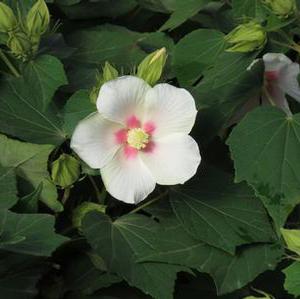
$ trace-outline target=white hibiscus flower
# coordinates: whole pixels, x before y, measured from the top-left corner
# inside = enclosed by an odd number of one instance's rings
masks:
[[[190,93],[184,89],[177,88],[167,84],[159,84],[152,88],[144,80],[131,76],[125,76],[105,83],[101,88],[97,102],[98,111],[90,115],[79,123],[74,132],[71,142],[72,149],[91,167],[100,170],[103,181],[108,192],[116,198],[127,203],[138,203],[147,197],[154,189],[156,184],[167,185],[182,184],[194,176],[200,163],[201,159],[198,146],[194,139],[188,135],[193,127],[197,113],[194,100]]]

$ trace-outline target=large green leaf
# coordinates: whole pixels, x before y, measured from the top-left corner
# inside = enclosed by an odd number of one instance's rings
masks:
[[[234,184],[231,176],[225,173],[214,170],[210,170],[199,174],[197,178],[181,187],[172,189],[170,196],[170,202],[173,208],[174,212],[186,231],[191,234],[194,238],[234,254],[236,246],[244,244],[260,242],[273,242],[276,238],[267,214],[259,199],[254,196],[254,192],[245,184]]]
[[[80,252],[78,254],[74,254],[64,269],[64,273],[63,274],[67,289],[71,291],[76,291],[82,294],[89,295],[102,288],[108,287],[113,284],[121,281],[122,279],[117,276],[117,275],[106,272],[104,264],[102,269],[100,269],[95,266],[92,261],[93,255],[92,257],[90,253]],[[105,264],[98,256],[94,257],[99,260],[98,262]]]
[[[91,102],[88,91],[84,90],[81,90],[77,92],[69,99],[64,108],[64,118],[65,124],[64,126],[67,133],[71,136],[75,128],[79,122],[81,120],[87,116],[91,113],[96,111],[97,109],[95,104],[91,103]]]
[[[111,0],[89,1],[67,0],[57,0],[56,3],[59,7],[69,19],[76,20],[97,18],[102,17],[110,17],[114,18],[127,13],[134,9],[136,6],[135,0]]]
[[[190,18],[197,14],[199,10],[203,8],[204,6],[210,2],[210,0],[184,0],[186,1],[178,0],[173,0],[174,4],[172,5],[174,10],[174,11],[170,17],[167,21],[161,28],[160,30],[172,30],[174,29],[183,23]]]
[[[52,209],[56,211],[60,211],[64,208],[58,200],[57,202],[57,193],[55,185],[51,182],[47,167],[48,157],[55,146],[49,145],[39,145],[21,142],[16,140],[10,139],[3,135],[0,135],[0,164],[6,167],[14,168],[19,180],[19,188],[23,195],[30,193],[42,183],[43,183],[43,188],[41,192],[41,200]]]
[[[217,57],[221,54],[224,49],[225,43],[224,38],[224,34],[216,30],[202,29],[198,29],[185,36],[179,41],[174,49],[173,67],[176,75],[181,84],[186,85],[192,85],[201,75],[205,69],[213,65]]]
[[[68,239],[54,232],[54,225],[55,219],[53,216],[45,214],[17,214],[3,208],[0,212],[0,249],[12,252],[38,256],[50,256],[54,250]]]
[[[159,219],[161,226],[157,239],[158,247],[152,255],[144,255],[137,261],[153,261],[157,262],[183,265],[199,271],[208,273],[214,280],[219,295],[231,292],[242,287],[253,280],[256,276],[267,270],[274,269],[279,261],[283,253],[283,247],[279,244],[266,244],[247,246],[238,249],[234,256],[202,242],[194,239],[188,235],[181,225],[170,212],[170,207],[159,205],[156,209],[154,206],[154,215]]]
[[[62,85],[67,83],[63,67],[61,63],[55,58],[51,56],[42,56],[27,64],[24,69],[21,77],[17,78],[8,76],[3,78],[0,84],[0,110],[1,116],[0,121],[1,131],[27,141],[37,143],[48,143],[59,144],[64,140],[65,134],[61,129],[61,122],[58,117],[52,102],[52,98],[56,90]]]
[[[263,17],[264,13],[263,1],[259,0],[233,0],[232,2],[233,12],[235,16],[235,17],[239,18],[244,17],[259,18]]]
[[[295,296],[296,297],[300,296],[300,263],[298,260],[291,265],[285,269],[283,271],[285,275],[285,280],[284,287],[287,291],[290,294]]]
[[[113,222],[110,219],[107,215],[91,212],[84,219],[82,228],[85,236],[94,249],[105,261],[108,267],[108,270],[116,273],[127,281],[130,285],[141,289],[146,293],[158,299],[171,299],[174,287],[177,272],[187,270],[187,268],[182,266],[161,264],[162,263],[148,263],[138,264],[134,261],[139,257],[155,252],[155,240],[156,236],[159,231],[159,225],[151,219],[143,216],[134,214],[122,217]]]
[[[199,117],[201,133],[203,140],[208,140],[217,134],[222,127],[226,126],[235,114],[250,98],[259,94],[263,83],[263,68],[262,64],[258,63],[249,71],[247,69],[258,53],[247,54],[241,53],[233,53],[223,52],[216,60],[214,67],[204,73],[204,78],[196,87],[194,92],[197,97],[196,101],[199,112]]]
[[[165,34],[160,32],[148,33],[141,33],[128,30],[124,27],[106,24],[108,25],[97,26],[84,30],[76,31],[67,37],[67,42],[73,47],[78,49],[72,56],[70,60],[74,63],[80,63],[89,66],[99,66],[103,64],[107,61],[118,66],[119,68],[123,67],[127,70],[132,71],[134,66],[140,62],[144,58],[146,54],[144,51],[150,52],[164,46],[169,49],[173,46],[173,42]]]
[[[11,208],[17,201],[18,200],[17,195],[16,176],[13,168],[6,167],[2,167],[0,163],[0,209],[9,208]]]
[[[230,148],[235,168],[236,182],[247,181],[261,195],[264,202],[274,220],[278,226],[282,226],[287,216],[294,206],[300,202],[300,174],[299,170],[300,160],[299,150],[300,146],[300,113],[289,117],[280,109],[273,107],[260,107],[249,113],[245,117],[233,130],[227,142]]]

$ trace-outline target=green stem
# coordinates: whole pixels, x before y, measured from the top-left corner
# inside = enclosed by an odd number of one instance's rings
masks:
[[[62,204],[65,205],[70,195],[70,191],[71,189],[72,188],[68,187],[66,188],[65,188],[63,196],[61,202],[62,200]]]
[[[9,60],[6,56],[2,50],[0,50],[0,57],[12,73],[15,77],[20,77],[21,75],[11,62]]]
[[[146,207],[147,207],[155,202],[159,201],[162,198],[168,194],[169,190],[166,190],[166,191],[162,193],[156,197],[152,199],[141,205],[129,212],[129,214],[132,214],[137,212],[145,208]]]
[[[98,188],[98,187],[93,177],[89,175],[88,176],[88,177],[95,191],[96,196],[99,203],[102,203],[102,195]]]

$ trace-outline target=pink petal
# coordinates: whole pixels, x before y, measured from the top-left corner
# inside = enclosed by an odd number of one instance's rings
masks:
[[[129,117],[126,122],[128,128],[132,129],[133,128],[139,128],[141,125],[141,123],[139,119],[134,115],[133,115]]]
[[[120,129],[122,130],[117,130],[119,131],[115,132],[115,136],[117,144],[122,144],[126,142],[127,140],[127,129]]]
[[[128,145],[125,145],[124,150],[124,152],[126,159],[133,159],[137,157],[138,151],[138,150]]]

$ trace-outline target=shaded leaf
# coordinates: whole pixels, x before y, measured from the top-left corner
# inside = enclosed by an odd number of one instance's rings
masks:
[[[280,109],[273,107],[260,107],[249,113],[245,117],[233,130],[227,142],[230,147],[231,154],[234,161],[236,182],[247,181],[256,191],[262,198],[269,212],[278,226],[282,226],[294,206],[299,203],[300,189],[300,175],[297,167],[300,163],[299,149],[300,143],[300,113],[289,117]]]
[[[61,129],[62,124],[51,101],[55,91],[61,86],[67,83],[63,67],[61,63],[55,58],[51,56],[40,56],[34,61],[29,62],[25,67],[23,71],[22,76],[18,78],[7,76],[3,78],[0,84],[0,107],[1,117],[0,121],[1,131],[27,141],[38,143],[46,143],[59,144],[64,140],[65,134]]]
[[[211,170],[200,173],[197,178],[181,187],[172,189],[170,196],[170,202],[176,216],[183,225],[184,229],[195,238],[216,247],[220,248],[233,254],[237,246],[244,244],[263,242],[271,242],[276,240],[276,238],[267,214],[259,199],[256,198],[253,191],[245,184],[234,184],[231,175],[211,169]]]
[[[3,135],[0,135],[0,152],[2,153],[0,157],[0,164],[6,167],[14,168],[19,179],[23,179],[19,183],[19,187],[23,194],[31,193],[34,189],[38,187],[40,183],[43,183],[43,189],[41,193],[41,200],[47,205],[55,211],[62,211],[63,207],[57,199],[57,193],[55,185],[51,181],[47,168],[47,164],[49,155],[54,148],[52,145],[39,145],[21,142],[16,140],[10,139]]]
[[[291,265],[285,269],[283,271],[285,275],[285,280],[284,287],[287,291],[290,294],[295,296],[296,297],[300,296],[300,262],[298,261],[296,262],[295,262]]]
[[[55,219],[53,216],[45,214],[18,214],[5,210],[0,210],[0,249],[3,249],[7,251],[38,256],[50,256],[53,251],[64,242],[68,240],[68,238],[59,235],[54,232],[54,223]]]
[[[173,299],[172,295],[174,287],[177,272],[182,271],[189,271],[186,267],[174,265],[167,265],[159,263],[150,263],[138,264],[134,261],[139,257],[149,254],[155,250],[155,238],[159,230],[158,224],[153,220],[143,216],[133,214],[118,218],[115,222],[111,222],[110,218],[106,215],[95,212],[91,212],[84,218],[83,223],[82,230],[88,241],[96,252],[104,259],[108,267],[108,270],[116,273],[127,281],[129,285],[134,286],[142,290],[147,294],[159,299]]]
[[[224,39],[224,34],[216,30],[202,29],[198,29],[183,37],[177,44],[174,50],[173,66],[176,75],[181,84],[186,85],[192,85],[200,77],[204,70],[214,64],[217,57],[221,54],[224,49],[225,44]]]
[[[2,167],[0,164],[0,209],[11,208],[17,201],[18,200],[17,195],[16,176],[13,168],[6,167]]]

